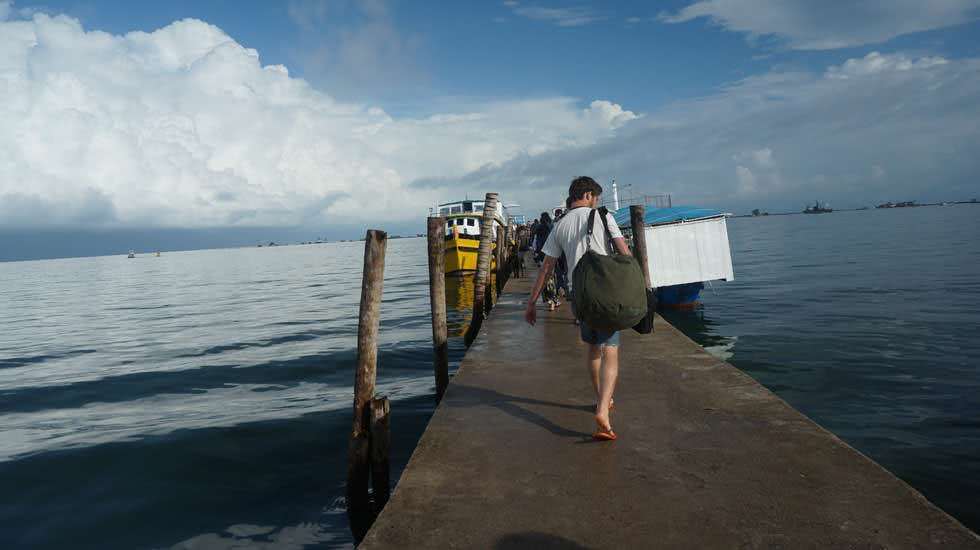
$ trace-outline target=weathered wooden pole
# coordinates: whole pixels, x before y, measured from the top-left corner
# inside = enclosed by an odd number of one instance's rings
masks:
[[[644,218],[645,214],[645,209],[644,205],[632,205],[630,208],[631,228],[633,236],[634,250],[634,254],[642,269],[645,281],[646,288],[652,288],[652,284],[647,255],[645,224]]]
[[[510,257],[510,252],[511,254],[510,245],[511,229],[510,220],[504,227],[504,278],[510,281],[510,277],[515,273],[511,270]]]
[[[436,394],[437,402],[441,400],[449,381],[448,368],[448,350],[447,313],[444,270],[445,262],[445,218],[440,217],[428,218],[428,257],[430,298]]]
[[[387,397],[373,398],[370,403],[370,453],[371,483],[374,503],[373,514],[375,518],[388,502],[390,494],[390,404]]]
[[[478,252],[477,270],[474,288],[474,297],[473,316],[464,338],[464,342],[468,346],[473,342],[481,326],[487,311],[487,296],[486,289],[489,276],[492,241],[497,202],[497,193],[486,193],[485,204],[481,226],[480,242]]]
[[[366,234],[358,331],[357,360],[354,389],[354,412],[348,459],[347,496],[347,509],[352,533],[358,542],[365,536],[374,518],[374,511],[371,505],[368,489],[370,469],[370,402],[374,398],[377,362],[377,339],[380,317],[387,233],[377,230],[368,230]]]
[[[496,267],[495,271],[496,279],[496,296],[500,296],[504,282],[505,273],[504,254],[505,247],[504,232],[504,227],[498,226],[496,229],[496,236],[495,261]]]

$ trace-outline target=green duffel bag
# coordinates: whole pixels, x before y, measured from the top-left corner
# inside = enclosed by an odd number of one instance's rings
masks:
[[[579,261],[573,272],[573,290],[575,311],[578,318],[595,330],[616,331],[634,327],[647,315],[648,307],[645,280],[640,266],[634,257],[620,254],[614,248],[610,255],[603,255],[593,250],[592,238],[597,210],[593,209],[588,218],[587,252]],[[609,234],[606,218],[606,209],[602,207],[599,211],[608,238]]]

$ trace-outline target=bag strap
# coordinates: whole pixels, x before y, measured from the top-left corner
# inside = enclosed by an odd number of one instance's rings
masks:
[[[587,226],[587,234],[586,238],[587,244],[587,249],[591,251],[592,247],[592,237],[594,230],[594,224],[596,212],[596,209],[591,209],[588,219]]]
[[[608,210],[607,208],[603,206],[598,209],[592,209],[589,215],[588,223],[587,246],[588,250],[592,250],[592,238],[594,231],[594,222],[597,211],[600,215],[601,221],[606,233],[607,242],[614,253],[615,253],[616,249],[611,243],[612,239],[607,220]]]
[[[606,238],[607,246],[609,247],[610,253],[614,255],[618,253],[616,248],[612,241],[612,236],[609,227],[607,219],[609,212],[607,208],[603,206],[598,209],[602,223],[606,233]]]

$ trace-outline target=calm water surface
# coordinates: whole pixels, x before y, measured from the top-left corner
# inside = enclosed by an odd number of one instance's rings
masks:
[[[342,500],[350,411],[362,243],[172,253],[159,257],[109,257],[0,264],[0,487],[0,539],[19,547],[63,548],[250,547],[290,548],[351,546]],[[703,309],[669,316],[690,336],[763,382],[795,406],[895,472],[974,529],[980,528],[973,497],[980,492],[980,305],[978,207],[950,207],[731,220],[730,231],[738,280],[705,291]],[[393,397],[394,473],[403,468],[433,409],[425,243],[421,238],[389,242],[383,311],[379,391]],[[468,298],[467,285],[450,284],[448,293]],[[450,311],[452,327],[458,332],[466,317]],[[452,340],[452,360],[461,358],[461,342]]]
[[[737,280],[704,290],[702,310],[667,315],[668,319],[709,350],[745,371],[801,411],[895,473],[974,530],[980,532],[980,378],[980,207],[973,205],[734,219],[728,222]]]

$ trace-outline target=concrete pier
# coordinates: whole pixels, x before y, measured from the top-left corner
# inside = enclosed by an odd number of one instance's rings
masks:
[[[567,306],[551,314],[539,307],[538,326],[525,325],[522,310],[534,272],[511,281],[463,362],[416,449],[389,502],[362,543],[361,548],[921,548],[980,548],[980,539],[901,480],[820,427],[733,366],[715,358],[660,318],[653,336],[623,332],[619,386],[612,421],[620,440],[609,443],[592,442],[594,398],[584,364],[584,351]]]

